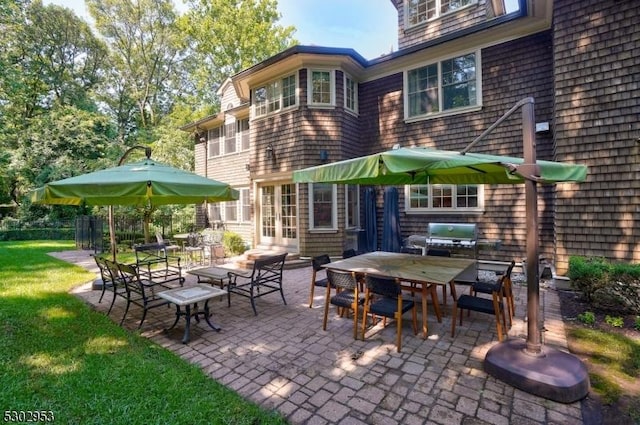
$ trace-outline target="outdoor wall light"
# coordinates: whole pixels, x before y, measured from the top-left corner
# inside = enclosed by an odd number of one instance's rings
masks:
[[[328,161],[329,155],[328,151],[326,150],[321,150],[320,153],[320,159],[323,163],[324,162]]]
[[[251,165],[248,163],[246,163],[245,166],[245,170],[247,171],[251,171]]]
[[[270,143],[269,143],[266,148],[266,150],[265,152],[267,160],[274,161],[276,157],[273,145]]]

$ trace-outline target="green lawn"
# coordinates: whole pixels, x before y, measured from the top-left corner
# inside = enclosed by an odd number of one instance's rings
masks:
[[[80,268],[48,256],[48,252],[75,249],[72,242],[31,241],[27,242],[0,242],[0,405],[3,415],[8,411],[50,411],[58,424],[285,424],[285,420],[275,413],[265,411],[209,378],[197,367],[189,364],[176,355],[137,335],[123,329],[103,314],[95,312],[67,291],[72,287],[92,280],[95,276]]]

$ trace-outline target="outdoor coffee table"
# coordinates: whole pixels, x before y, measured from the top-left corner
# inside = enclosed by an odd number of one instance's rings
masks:
[[[225,281],[229,279],[228,272],[232,271],[237,274],[242,274],[244,270],[233,269],[222,267],[218,267],[214,267],[210,267],[188,270],[187,273],[198,277],[198,283],[203,283],[218,284],[222,288],[224,287]]]
[[[190,328],[192,315],[198,323],[202,315],[208,325],[214,330],[218,332],[222,329],[214,324],[210,321],[210,313],[208,303],[210,299],[222,296],[226,294],[225,290],[202,284],[197,284],[190,287],[182,287],[161,292],[156,295],[176,305],[176,318],[173,324],[166,331],[172,329],[178,322],[181,316],[184,316],[186,320],[185,332],[182,341],[185,344],[190,341]],[[204,306],[202,310],[199,309],[198,303],[204,301]],[[180,308],[184,306],[184,311]],[[193,304],[193,312],[191,307]]]

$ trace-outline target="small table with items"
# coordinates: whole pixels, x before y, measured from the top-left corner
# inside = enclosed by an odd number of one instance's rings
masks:
[[[178,322],[181,316],[184,316],[186,320],[185,332],[182,341],[185,344],[190,341],[190,333],[191,317],[194,316],[198,323],[200,316],[203,316],[208,325],[214,330],[218,332],[222,329],[215,325],[210,321],[209,300],[227,294],[224,290],[200,283],[190,287],[183,287],[161,292],[156,295],[176,305],[176,319],[172,325],[167,331],[173,328]],[[205,302],[202,310],[199,309],[198,302]],[[180,308],[184,306],[184,311]],[[193,312],[191,307],[193,304]]]

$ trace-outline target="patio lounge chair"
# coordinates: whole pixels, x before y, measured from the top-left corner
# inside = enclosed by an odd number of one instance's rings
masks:
[[[230,307],[232,293],[250,298],[254,315],[258,315],[255,305],[255,299],[269,294],[275,292],[279,292],[285,305],[287,304],[284,295],[282,287],[282,275],[285,259],[288,253],[281,254],[263,257],[255,260],[253,268],[250,274],[243,274],[230,271],[228,274],[229,278],[228,291],[228,306]]]
[[[130,307],[132,303],[137,305],[143,309],[143,314],[137,329],[141,328],[149,309],[167,305],[170,303],[165,299],[158,297],[156,293],[168,288],[160,284],[140,277],[137,266],[121,263],[117,263],[117,267],[119,271],[120,277],[126,286],[127,304],[120,325],[123,324]]]

